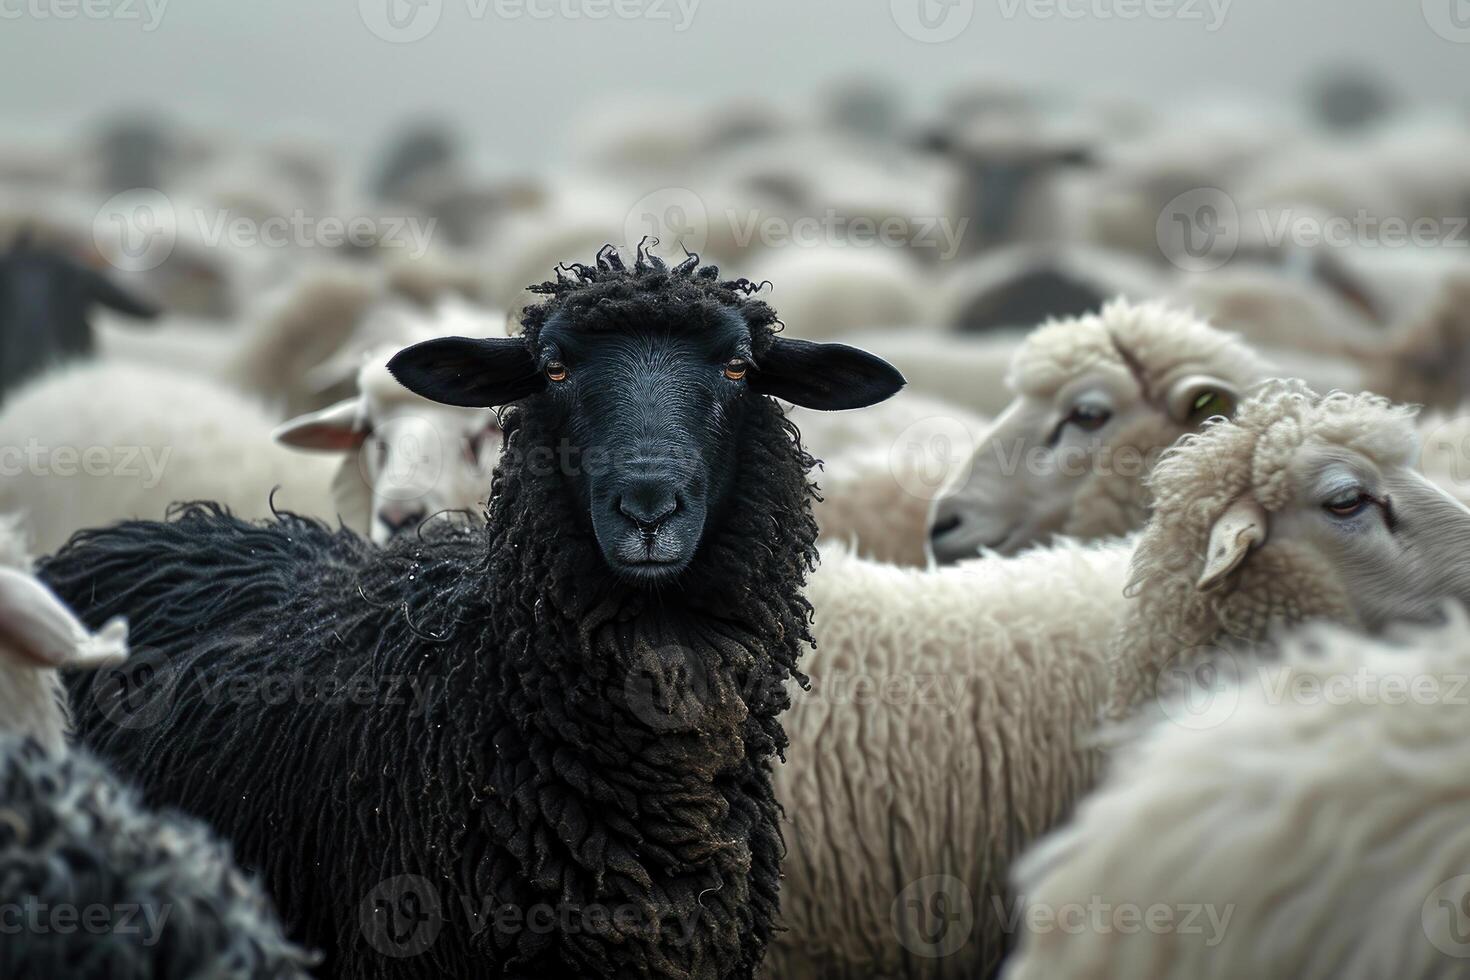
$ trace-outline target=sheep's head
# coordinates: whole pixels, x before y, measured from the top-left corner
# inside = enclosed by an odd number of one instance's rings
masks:
[[[357,376],[358,395],[286,423],[274,434],[278,442],[297,448],[348,454],[334,487],[337,503],[348,523],[368,526],[371,539],[381,545],[400,532],[413,530],[433,515],[457,512],[478,516],[488,495],[492,471],[503,442],[498,417],[487,409],[450,406],[427,400],[400,386],[389,373],[386,362],[398,350],[397,346],[368,353]]]
[[[849,347],[778,338],[774,310],[748,296],[755,288],[747,281],[721,282],[715,267],[700,267],[696,255],[672,269],[640,248],[636,265],[629,269],[611,246],[599,253],[596,268],[580,265],[535,289],[551,299],[524,311],[522,337],[484,340],[449,338],[417,344],[394,357],[389,368],[406,387],[436,401],[465,407],[524,402],[519,410],[555,445],[517,446],[516,458],[500,463],[532,478],[560,480],[586,518],[609,567],[626,581],[647,585],[671,580],[687,568],[708,533],[725,515],[739,467],[741,426],[759,395],[771,396],[816,409],[857,408],[883,400],[902,386],[900,374],[881,359]]]
[[[1017,396],[979,445],[962,479],[937,499],[930,519],[930,547],[937,562],[946,563],[973,557],[982,548],[1009,554],[1061,534],[1084,538],[1126,533],[1142,525],[1150,502],[1142,480],[1163,450],[1213,416],[1229,416],[1244,392],[1265,373],[1255,356],[1239,340],[1185,314],[1157,304],[1134,305],[1119,301],[1108,304],[1100,314],[1047,324],[1034,331],[1015,355],[1009,381]]]
[[[153,319],[158,313],[154,307],[124,290],[99,273],[55,249],[32,246],[24,235],[0,259],[0,374],[0,383],[7,387],[46,366],[49,361],[90,353],[94,345],[88,315],[96,304],[133,317]]]
[[[1146,643],[1148,649],[1114,658],[1120,676],[1113,709],[1118,713],[1153,691],[1159,669],[1175,656],[1226,641],[1258,642],[1277,626],[1321,618],[1377,630],[1395,621],[1432,619],[1449,599],[1470,605],[1470,511],[1417,473],[1414,411],[1370,394],[1318,396],[1298,382],[1273,382],[1240,407],[1233,421],[1218,420],[1166,453],[1149,478],[1156,508],[1134,554],[1129,592],[1136,600],[1118,642],[1124,648]]]

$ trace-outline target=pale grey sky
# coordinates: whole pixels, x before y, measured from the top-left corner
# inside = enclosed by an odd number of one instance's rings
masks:
[[[682,92],[700,98],[747,94],[802,99],[824,81],[869,71],[900,84],[916,109],[947,85],[976,73],[1165,98],[1231,90],[1276,99],[1292,98],[1313,67],[1346,59],[1368,60],[1409,96],[1466,105],[1470,98],[1470,0],[0,0],[0,55],[9,83],[0,88],[0,136],[13,138],[29,129],[74,125],[111,107],[154,105],[187,120],[212,121],[254,133],[311,130],[355,147],[374,144],[388,124],[427,111],[463,124],[508,163],[523,165],[554,158],[566,123],[587,100],[632,91]],[[964,27],[953,39],[929,44],[904,33],[900,21],[941,32]],[[433,24],[424,38],[396,43],[377,35],[409,36]]]

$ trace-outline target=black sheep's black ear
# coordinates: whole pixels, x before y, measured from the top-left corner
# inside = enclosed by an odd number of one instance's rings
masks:
[[[158,316],[160,311],[158,307],[122,288],[100,273],[88,269],[83,271],[85,291],[93,301],[123,314],[140,319],[152,319]]]
[[[878,403],[897,393],[906,383],[901,373],[886,361],[872,354],[847,345],[778,338],[751,372],[750,388],[755,391],[816,410],[836,410],[860,408]]]
[[[397,353],[388,362],[388,370],[404,387],[430,400],[450,405],[479,408],[505,405],[545,389],[547,382],[523,340],[518,338],[475,339],[459,337],[445,337],[418,343]]]

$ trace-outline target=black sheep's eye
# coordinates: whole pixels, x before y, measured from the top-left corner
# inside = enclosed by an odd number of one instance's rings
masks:
[[[738,357],[729,359],[724,366],[724,374],[727,379],[734,381],[738,381],[744,379],[749,368],[749,363],[743,358]]]
[[[569,375],[569,371],[566,365],[562,362],[555,360],[547,361],[545,368],[545,373],[548,379],[554,382],[561,382],[566,380]]]
[[[1367,494],[1356,492],[1350,495],[1333,501],[1329,501],[1323,505],[1324,509],[1332,515],[1340,517],[1350,517],[1361,513],[1373,500]]]

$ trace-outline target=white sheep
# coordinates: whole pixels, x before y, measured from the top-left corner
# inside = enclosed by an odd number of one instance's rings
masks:
[[[54,551],[76,530],[131,517],[161,518],[171,502],[201,499],[220,500],[242,517],[261,518],[270,515],[273,494],[276,507],[330,518],[336,514],[331,487],[339,466],[332,460],[305,458],[270,442],[277,418],[260,403],[206,378],[174,369],[119,362],[96,362],[57,369],[17,391],[0,412],[0,510],[23,513],[39,553]],[[358,528],[366,532],[366,513]]]
[[[1470,678],[1470,621],[1453,609],[1447,624],[1385,640],[1327,628],[1315,628],[1281,645],[1276,663],[1241,657],[1203,677],[1210,685],[1182,691],[1164,707],[1165,717],[1139,729],[1115,755],[1109,776],[1068,825],[1042,841],[1018,862],[1014,878],[1024,911],[1018,952],[1007,966],[1008,980],[1142,976],[1196,980],[1245,976],[1336,980],[1390,976],[1455,977],[1464,975],[1470,902],[1470,753],[1464,721]],[[1158,928],[1140,928],[1139,919],[1152,908]],[[1056,915],[1061,909],[1079,910],[1065,929]],[[1104,907],[1101,917],[1081,920],[1082,909]],[[1134,926],[1119,928],[1121,910],[1134,917]]]
[[[148,333],[126,329],[104,318],[98,325],[98,352],[105,359],[155,366],[172,366],[216,381],[281,406],[284,411],[301,411],[311,405],[312,394],[305,380],[307,373],[351,338],[367,312],[384,294],[376,272],[344,264],[324,263],[305,267],[291,281],[260,298],[234,329],[179,317],[164,320]]]
[[[875,246],[793,245],[765,250],[748,274],[753,282],[769,281],[775,284],[769,298],[778,307],[791,335],[805,339],[829,340],[872,328],[906,327],[932,320],[932,300],[924,271],[902,251]]]
[[[1260,359],[1238,338],[1214,329],[1185,312],[1157,303],[1133,304],[1116,300],[1096,314],[1048,324],[1033,331],[1015,355],[1007,385],[1016,395],[936,502],[929,531],[933,557],[942,562],[963,560],[985,547],[1007,555],[1057,535],[1088,537],[1122,534],[1141,526],[1150,502],[1142,479],[1161,452],[1212,415],[1226,415],[1267,371]]]
[[[0,516],[0,731],[7,735],[33,739],[48,750],[59,751],[66,745],[70,720],[58,670],[93,669],[122,663],[127,657],[127,624],[118,618],[94,633],[85,628],[51,591],[32,576],[23,522],[17,515]]]
[[[104,525],[129,517],[161,518],[173,502],[214,499],[250,520],[269,516],[273,507],[342,523],[380,543],[436,513],[455,511],[478,517],[501,441],[496,417],[489,411],[451,408],[425,403],[390,380],[383,365],[404,343],[381,345],[356,373],[362,392],[329,408],[278,426],[278,417],[258,401],[195,373],[128,362],[99,362],[60,369],[19,390],[0,415],[0,509],[25,513],[40,552],[53,551],[76,529]],[[406,342],[446,332],[482,336],[505,331],[504,317],[448,300],[431,317],[402,307],[384,308],[368,335],[400,335]],[[300,454],[274,441],[344,454],[346,458]]]
[[[804,448],[824,463],[814,477],[822,498],[813,508],[822,537],[845,542],[860,556],[912,566],[924,564],[926,526],[934,497],[951,481],[951,469],[964,463],[988,424],[980,415],[907,389],[882,404],[859,412],[815,412],[796,407],[787,414],[801,431]]]
[[[338,514],[356,516],[350,526],[360,526],[365,516],[371,538],[380,544],[436,515],[457,515],[483,522],[483,506],[504,438],[496,414],[490,410],[456,407],[429,401],[404,388],[387,371],[387,361],[407,344],[442,336],[505,336],[505,319],[456,300],[444,300],[430,319],[404,308],[380,310],[373,319],[391,321],[376,330],[401,339],[361,354],[355,395],[325,409],[286,422],[275,431],[275,440],[284,446],[346,455],[333,484]]]
[[[1088,729],[1107,696],[1106,642],[1127,609],[1122,590],[1131,550],[1128,543],[1064,544],[1008,558],[992,556],[929,572],[855,558],[842,544],[828,543],[805,592],[815,611],[815,647],[802,662],[812,690],[796,693],[784,720],[793,763],[775,769],[777,793],[787,816],[782,910],[787,929],[768,952],[765,976],[782,980],[842,977],[983,975],[1004,953],[1005,936],[991,917],[991,898],[1002,894],[1008,862],[1030,841],[1065,817],[1069,804],[1092,784],[1094,759],[1074,750],[1075,733]],[[926,917],[936,901],[963,919],[962,947],[947,947],[944,924]]]
[[[982,975],[997,965],[1007,943],[1006,880],[1010,862],[1032,841],[1059,824],[1102,771],[1093,733],[1104,714],[1119,718],[1154,696],[1158,678],[1216,644],[1260,641],[1273,626],[1320,619],[1372,628],[1402,617],[1432,616],[1446,597],[1470,601],[1470,571],[1459,558],[1470,544],[1470,512],[1415,473],[1413,414],[1370,395],[1318,397],[1298,384],[1277,382],[1166,454],[1153,472],[1154,515],[1140,538],[1089,545],[1067,542],[1007,559],[993,555],[936,571],[905,570],[859,560],[829,546],[806,591],[815,611],[815,652],[804,665],[815,686],[786,717],[791,756],[809,764],[778,769],[778,792],[789,819],[783,908],[791,929],[773,952],[771,976],[849,975]]]

